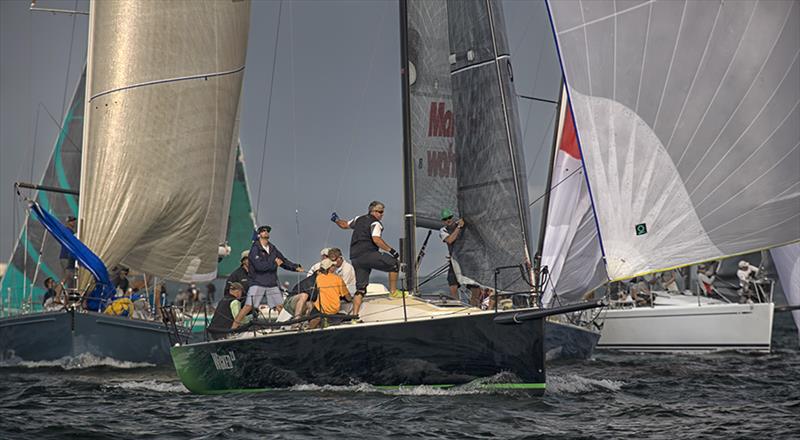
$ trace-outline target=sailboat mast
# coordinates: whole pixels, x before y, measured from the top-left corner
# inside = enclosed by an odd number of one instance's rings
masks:
[[[405,264],[406,288],[412,292],[416,292],[415,229],[416,225],[415,216],[413,162],[413,154],[411,140],[410,102],[408,56],[408,33],[407,0],[399,0],[400,25],[401,83],[403,138],[403,168],[404,190],[404,244],[402,257]]]

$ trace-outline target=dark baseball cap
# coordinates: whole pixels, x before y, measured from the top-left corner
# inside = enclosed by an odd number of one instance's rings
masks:
[[[263,225],[259,227],[258,227],[257,231],[259,234],[262,230],[266,230],[267,232],[271,232],[271,226],[267,225]]]

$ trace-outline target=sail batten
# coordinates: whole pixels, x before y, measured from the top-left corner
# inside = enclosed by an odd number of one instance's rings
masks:
[[[109,266],[121,264],[161,278],[186,282],[214,279],[217,269],[218,245],[226,228],[227,212],[224,208],[231,195],[236,143],[236,122],[245,61],[250,2],[145,2],[105,1],[92,3],[87,97],[91,99],[86,121],[80,215],[81,239]]]
[[[800,239],[800,223],[793,218],[800,209],[800,193],[793,189],[800,179],[800,132],[797,109],[800,102],[800,72],[796,39],[800,29],[800,10],[794,2],[709,2],[679,1],[624,5],[611,1],[588,2],[548,2],[600,230],[610,278],[615,280],[777,246]]]

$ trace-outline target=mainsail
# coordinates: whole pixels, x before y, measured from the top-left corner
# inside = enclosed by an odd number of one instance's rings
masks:
[[[222,209],[233,175],[235,123],[245,62],[250,5],[247,1],[203,2],[184,1],[132,3],[115,0],[91,3],[89,56],[86,98],[89,103],[82,168],[79,232],[82,241],[109,265],[124,264],[136,270],[168,279],[186,282],[213,279],[217,268],[217,247],[227,214]]]
[[[526,177],[515,91],[501,2],[477,1],[448,2],[447,10],[449,29],[450,61],[456,153],[458,191],[458,211],[466,221],[466,229],[454,246],[453,259],[457,262],[465,281],[493,287],[496,267],[520,266],[522,270],[506,270],[498,273],[498,287],[503,290],[520,291],[530,290],[530,242]]]
[[[409,94],[412,151],[414,162],[415,212],[417,226],[435,229],[441,228],[440,213],[445,207],[457,214],[456,177],[456,156],[454,144],[455,121],[453,112],[449,57],[450,51],[448,32],[447,1],[409,1],[407,9],[408,18]]]
[[[557,141],[558,148],[553,159],[553,171],[549,189],[549,202],[542,254],[542,265],[548,268],[549,277],[543,291],[542,304],[549,305],[556,296],[568,302],[576,302],[587,291],[604,283],[607,279],[597,235],[597,229],[586,182],[572,116],[566,97],[563,96],[559,116],[559,135]]]
[[[61,271],[59,262],[60,246],[53,238],[47,235],[44,227],[27,213],[25,222],[18,238],[5,275],[0,284],[0,295],[6,312],[15,312],[23,309],[23,304],[28,304],[28,310],[41,310],[41,298],[44,293],[43,282],[48,276],[56,280],[61,279]],[[74,190],[79,187],[82,142],[85,86],[85,70],[80,78],[69,106],[65,115],[48,164],[40,181],[40,185]],[[42,208],[63,221],[69,216],[78,216],[78,198],[70,194],[38,191],[33,198]]]
[[[627,1],[622,3],[609,0],[586,2],[548,2],[595,209],[609,277],[615,280],[800,241],[800,124],[800,90],[797,36],[800,31],[800,5],[796,2]]]

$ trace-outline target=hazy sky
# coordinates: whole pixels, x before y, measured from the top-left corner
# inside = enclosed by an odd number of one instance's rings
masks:
[[[347,252],[350,234],[337,228],[328,220],[331,210],[349,218],[364,212],[373,198],[386,203],[385,239],[396,248],[402,232],[402,147],[400,97],[398,7],[396,1],[334,1],[284,0],[282,8],[277,49],[274,53],[280,3],[276,0],[253,0],[240,131],[251,195],[259,223],[273,225],[272,239],[288,257],[309,267],[317,258],[320,247],[339,246]],[[85,61],[88,17],[28,11],[30,0],[1,0],[0,5],[0,215],[0,262],[8,259],[19,232],[23,207],[13,194],[13,181],[39,181],[51,153],[66,101],[70,99]],[[518,94],[554,100],[558,93],[560,71],[545,6],[541,1],[508,0],[503,2]],[[519,106],[531,201],[542,194],[553,129],[554,105],[520,99]],[[444,263],[444,244],[431,240],[421,274]],[[37,7],[89,10],[86,0],[38,0]],[[539,222],[538,211],[532,209],[533,232],[538,235]],[[269,89],[275,59],[275,78],[270,101]],[[272,102],[267,130],[267,108]]]

